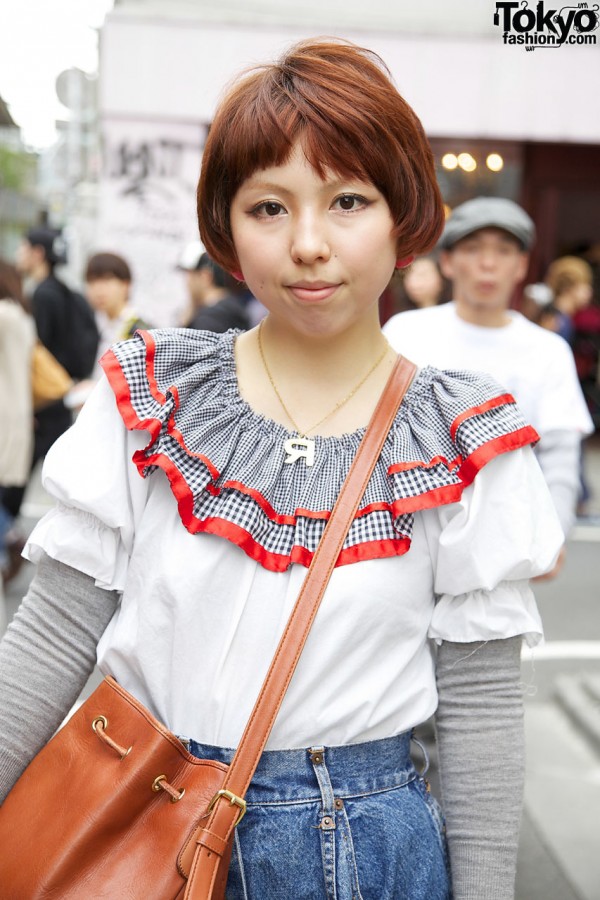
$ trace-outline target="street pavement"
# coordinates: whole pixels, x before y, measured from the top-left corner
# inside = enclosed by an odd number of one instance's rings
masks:
[[[569,543],[564,569],[555,580],[534,585],[544,623],[547,642],[532,652],[524,651],[522,672],[526,714],[527,767],[524,817],[522,827],[515,900],[600,900],[600,614],[600,434],[586,444],[586,468],[593,495],[587,519],[580,519]],[[39,473],[33,480],[24,503],[23,529],[30,529],[51,503],[41,487]],[[27,562],[7,589],[7,613],[10,620],[29,584],[33,567]],[[437,788],[435,750],[430,733],[425,728],[423,736],[433,759],[432,782],[434,793]],[[101,678],[95,671],[83,694],[85,698]]]

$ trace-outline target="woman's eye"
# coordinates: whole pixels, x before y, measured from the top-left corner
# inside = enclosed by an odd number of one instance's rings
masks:
[[[333,206],[343,211],[354,211],[366,205],[367,203],[366,199],[360,195],[352,194],[345,194],[335,199]]]
[[[259,217],[266,217],[273,218],[278,216],[285,210],[279,203],[272,201],[266,201],[259,204],[252,209],[252,214]]]

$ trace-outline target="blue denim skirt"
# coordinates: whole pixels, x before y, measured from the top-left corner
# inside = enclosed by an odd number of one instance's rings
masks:
[[[409,754],[411,735],[406,733],[391,738],[354,745],[264,752],[246,796],[247,813],[237,829],[226,895],[228,900],[372,900],[449,900],[451,893],[444,828],[440,808],[430,793],[423,774],[417,772]],[[185,741],[194,756],[230,763],[234,751],[191,741]]]

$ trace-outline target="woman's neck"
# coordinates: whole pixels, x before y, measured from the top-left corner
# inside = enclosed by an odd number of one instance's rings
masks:
[[[282,378],[292,380],[300,378],[308,384],[314,382],[322,387],[324,378],[328,386],[355,378],[362,368],[368,368],[380,355],[387,343],[379,324],[378,318],[368,317],[352,327],[335,334],[306,335],[282,325],[273,316],[268,316],[261,324],[262,344],[269,361]],[[258,344],[258,331],[255,338]]]
[[[236,363],[240,393],[255,411],[293,431],[305,431],[326,436],[348,433],[366,425],[392,368],[395,355],[378,326],[348,330],[340,334],[323,338],[309,338],[287,329],[279,329],[276,321],[267,318],[259,328],[241,335],[236,342]],[[324,417],[324,421],[313,431],[311,427]]]

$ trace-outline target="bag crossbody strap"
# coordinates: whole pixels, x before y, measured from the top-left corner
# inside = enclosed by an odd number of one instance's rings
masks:
[[[193,839],[197,845],[184,900],[210,900],[220,858],[224,852],[232,832],[246,810],[244,797],[265,746],[349,529],[403,398],[415,375],[416,366],[402,357],[398,357],[351,466],[314,556],[266,677],[224,782],[223,788],[213,799],[211,816],[199,828]]]

